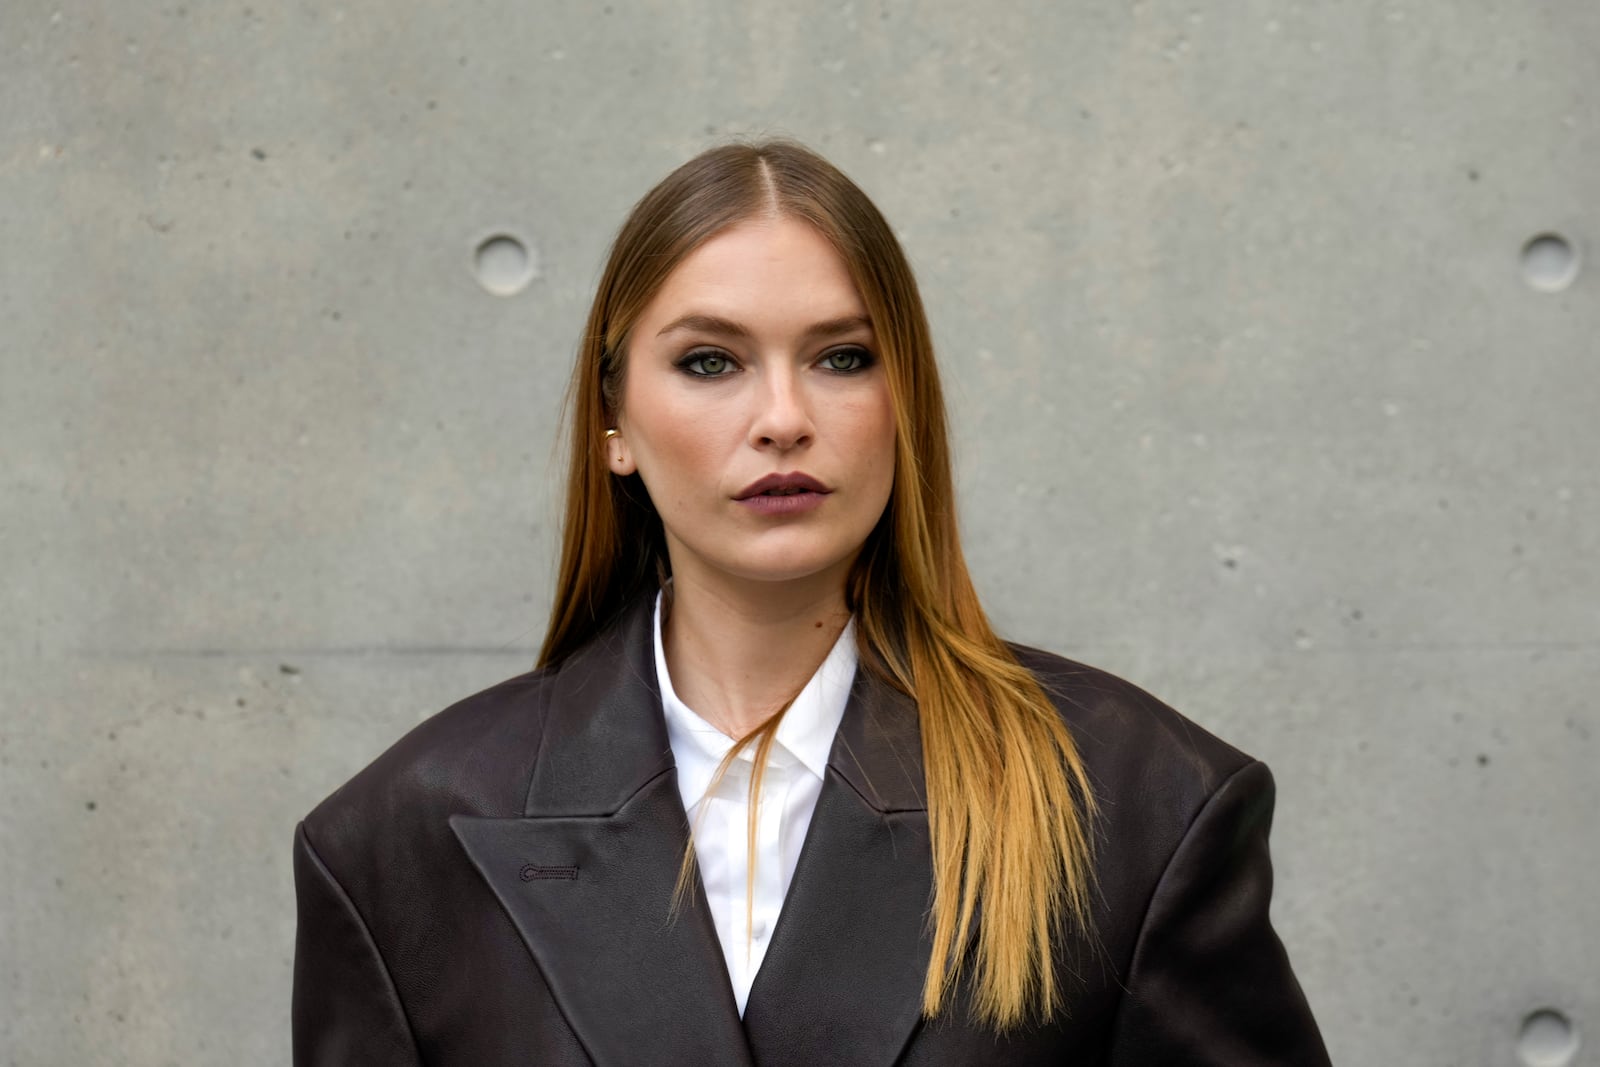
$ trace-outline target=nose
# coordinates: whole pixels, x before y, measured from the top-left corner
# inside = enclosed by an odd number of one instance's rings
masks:
[[[797,373],[789,368],[769,374],[757,392],[756,405],[750,428],[750,444],[759,449],[791,450],[809,445],[814,438],[815,430],[811,407],[812,401],[807,395]]]

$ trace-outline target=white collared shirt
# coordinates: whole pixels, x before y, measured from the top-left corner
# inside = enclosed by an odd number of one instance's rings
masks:
[[[655,662],[670,747],[677,766],[677,780],[691,828],[700,873],[741,1018],[789,886],[822,786],[829,753],[842,717],[858,663],[853,620],[847,624],[825,660],[793,702],[779,724],[762,782],[756,838],[755,883],[748,927],[747,916],[749,790],[754,744],[742,751],[712,793],[706,794],[718,765],[734,742],[680,701],[671,684],[662,641],[661,597],[658,593],[654,623]]]

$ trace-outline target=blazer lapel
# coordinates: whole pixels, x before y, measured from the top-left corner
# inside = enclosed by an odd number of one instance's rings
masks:
[[[926,926],[932,879],[919,725],[914,703],[863,668],[859,672],[832,750],[825,782],[777,926],[747,1003],[744,1022],[754,1060],[765,1067],[839,1062],[884,1067],[897,1061],[920,1022],[922,988],[932,946]]]
[[[677,916],[669,916],[670,901],[689,839],[663,719],[653,660],[651,604],[646,597],[608,631],[562,666],[555,677],[543,742],[521,819],[454,816],[450,824],[468,855],[499,900],[538,963],[553,996],[597,1067],[620,1067],[644,1062],[750,1065],[749,1052],[701,882],[694,876],[691,896]]]

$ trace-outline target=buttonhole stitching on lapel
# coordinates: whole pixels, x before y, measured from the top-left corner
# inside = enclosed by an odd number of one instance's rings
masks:
[[[522,881],[527,882],[538,880],[576,880],[578,873],[578,866],[542,866],[529,864],[522,867],[519,874]]]

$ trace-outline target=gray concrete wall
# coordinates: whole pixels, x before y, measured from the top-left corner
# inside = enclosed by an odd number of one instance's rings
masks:
[[[970,556],[1005,631],[1124,673],[1275,766],[1280,783],[1276,917],[1340,1064],[1600,1064],[1600,771],[1600,367],[1600,270],[1546,292],[1524,279],[1523,245],[1547,230],[1600,255],[1600,7],[1575,0],[1013,4],[408,3],[5,2],[0,21],[0,1064],[140,1065],[285,1063],[293,910],[288,847],[294,819],[417,720],[531,662],[548,602],[557,516],[552,461],[560,389],[604,248],[630,202],[680,160],[729,134],[790,133],[828,152],[881,202],[920,269],[951,387]],[[526,242],[536,276],[514,296],[491,295],[475,275],[474,248],[498,232]],[[1560,1025],[1543,1008],[1587,1030],[1587,1046],[1562,1059]]]

